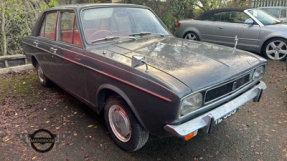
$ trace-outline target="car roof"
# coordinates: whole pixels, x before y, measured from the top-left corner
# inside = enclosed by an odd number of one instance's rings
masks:
[[[70,10],[86,8],[95,7],[128,7],[145,8],[149,8],[149,7],[141,5],[130,4],[114,3],[91,3],[89,4],[79,4],[67,5],[63,5],[50,8],[44,11],[44,12],[48,11],[63,10]]]
[[[237,11],[242,12],[247,9],[252,9],[249,7],[242,7],[240,8],[226,8],[216,9],[204,12],[204,13],[197,18],[195,19],[200,20],[205,20],[214,14],[221,12],[232,11]]]

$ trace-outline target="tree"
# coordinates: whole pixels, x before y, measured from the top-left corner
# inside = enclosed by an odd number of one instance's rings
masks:
[[[3,56],[7,55],[7,40],[6,35],[7,33],[6,28],[5,24],[6,25],[5,9],[4,0],[1,0],[1,36],[2,40],[1,45],[1,51]]]

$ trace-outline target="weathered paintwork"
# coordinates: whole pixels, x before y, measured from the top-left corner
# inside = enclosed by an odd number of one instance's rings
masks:
[[[94,109],[95,111],[100,112],[103,108],[103,103],[106,99],[106,96],[112,91],[118,94],[126,101],[141,124],[146,130],[159,135],[167,135],[163,128],[167,123],[174,124],[189,120],[195,116],[188,117],[183,120],[179,120],[178,113],[181,99],[193,92],[211,87],[227,81],[255,68],[256,67],[267,63],[265,59],[247,52],[226,47],[207,43],[189,41],[176,38],[172,35],[158,36],[146,36],[132,40],[118,40],[96,43],[91,45],[86,43],[83,38],[83,34],[81,34],[81,39],[83,43],[83,47],[77,46],[59,41],[43,38],[38,36],[39,28],[41,21],[41,16],[36,24],[31,36],[28,36],[23,39],[24,50],[27,57],[35,66],[35,60],[40,64],[46,76],[65,90]],[[111,7],[117,7],[121,6],[130,7],[140,7],[149,9],[148,7],[133,5],[76,5],[50,9],[45,12],[51,12],[55,10],[72,10],[76,12],[77,18],[83,8]],[[150,72],[145,73],[145,66],[141,66],[134,69],[131,66],[131,57],[134,55],[140,55],[145,56]],[[78,19],[80,33],[82,33],[80,19]],[[50,51],[51,47],[57,49],[57,51]],[[206,111],[203,110],[196,115],[199,115]]]

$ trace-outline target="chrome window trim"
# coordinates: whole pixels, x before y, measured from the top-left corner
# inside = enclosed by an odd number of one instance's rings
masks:
[[[244,12],[245,13],[251,17],[259,26],[263,26],[265,25],[261,23],[258,19],[248,12],[248,10],[252,10],[253,9],[251,9],[244,10]]]
[[[240,89],[247,85],[248,84],[252,81],[253,81],[253,75],[254,71],[252,71],[236,79],[228,81],[224,83],[213,87],[205,91],[203,103],[206,104],[208,104],[215,101],[220,99],[225,96],[235,92]],[[205,102],[207,92],[216,88],[221,87],[227,84],[238,80],[239,79],[243,78],[244,77],[246,76],[249,75],[249,81],[244,84],[238,88],[234,90],[232,90],[232,91],[221,96],[207,102]]]

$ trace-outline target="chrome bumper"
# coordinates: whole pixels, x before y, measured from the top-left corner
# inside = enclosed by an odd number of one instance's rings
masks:
[[[261,81],[260,82],[260,83],[256,85],[251,89],[242,94],[236,98],[200,116],[193,119],[182,124],[176,125],[170,125],[168,124],[164,126],[164,130],[174,135],[179,137],[183,137],[191,133],[194,133],[194,137],[196,135],[199,129],[201,129],[206,133],[210,133],[212,128],[214,125],[214,121],[219,119],[232,112],[249,101],[253,99],[254,102],[259,102],[261,96],[263,91],[267,88],[265,83]]]

